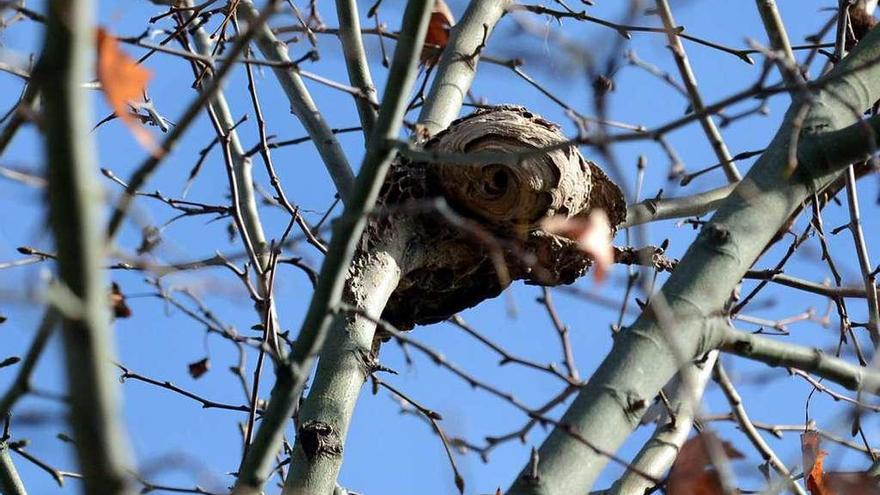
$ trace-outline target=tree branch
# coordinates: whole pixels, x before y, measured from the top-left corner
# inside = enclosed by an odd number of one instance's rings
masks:
[[[734,190],[739,183],[734,183],[690,196],[656,199],[650,199],[628,206],[626,220],[619,228],[625,228],[656,221],[683,217],[698,216],[715,210]]]
[[[355,102],[362,126],[365,140],[369,140],[376,118],[376,112],[373,107],[376,97],[376,89],[373,83],[363,43],[356,0],[336,0],[337,16],[339,23],[339,37],[343,49],[343,53],[351,84],[362,92],[364,96],[355,98]]]
[[[27,495],[27,492],[21,479],[9,454],[9,448],[7,439],[0,439],[0,492],[9,495]]]
[[[322,267],[317,284],[294,348],[287,362],[276,368],[276,382],[253,443],[243,461],[233,494],[257,494],[273,468],[273,456],[281,446],[285,424],[294,412],[316,356],[321,349],[334,317],[330,312],[341,300],[348,269],[359,241],[366,227],[366,214],[375,204],[381,185],[397,150],[388,143],[399,136],[406,107],[406,97],[413,87],[420,51],[425,39],[430,11],[429,2],[409,2],[402,23],[404,27],[397,46],[376,125],[355,185],[354,192],[341,217],[334,223],[334,234]]]
[[[451,37],[441,56],[438,70],[418,120],[427,135],[433,135],[449,126],[452,121],[458,117],[461,107],[475,77],[480,48],[509,6],[513,4],[513,0],[475,0],[470,3],[461,20],[452,30]]]
[[[667,0],[656,0],[657,11],[665,27],[670,48],[673,54],[689,96],[694,112],[702,112],[704,108],[703,101],[698,89],[696,80],[685,51],[677,32],[675,22]],[[741,177],[716,125],[710,115],[703,115],[699,121],[730,183],[740,181]]]
[[[678,381],[671,405],[675,417],[660,418],[653,434],[635,457],[630,464],[643,472],[651,475],[656,478],[662,478],[676,459],[680,449],[687,439],[697,414],[699,404],[718,356],[718,352],[712,352],[705,361],[684,368],[680,373],[691,373],[691,378]],[[607,490],[606,495],[624,495],[646,493],[655,486],[651,480],[632,471],[628,470]],[[689,383],[693,389],[684,385]]]
[[[25,394],[30,389],[30,381],[34,368],[57,324],[59,316],[55,310],[50,307],[45,312],[34,339],[18,369],[18,373],[7,391],[0,400],[0,418],[4,418],[11,413],[12,408],[19,398]]]
[[[720,349],[726,352],[762,362],[771,366],[794,368],[815,374],[839,384],[850,390],[860,391],[880,396],[880,372],[850,363],[844,360],[824,353],[817,349],[782,342],[766,337],[737,330],[724,323],[721,333]]]
[[[347,202],[352,198],[354,183],[354,175],[338,141],[318,109],[296,68],[291,66],[272,68],[289,101],[292,110],[300,120],[307,131],[321,156],[343,202]],[[271,61],[287,63],[291,61],[285,44],[278,40],[268,25],[261,23],[257,28],[257,33],[254,38],[263,56]],[[239,0],[236,13],[248,24],[252,24],[258,17],[258,12],[251,0]]]
[[[720,312],[737,284],[792,213],[817,190],[821,190],[838,177],[842,169],[871,151],[873,136],[866,136],[866,125],[876,134],[879,126],[876,118],[853,124],[855,118],[850,108],[867,109],[880,97],[880,63],[880,30],[875,29],[823,80],[823,88],[814,97],[802,127],[797,156],[800,162],[792,173],[788,167],[793,122],[798,110],[790,108],[773,142],[701,232],[658,295],[630,328],[618,334],[614,347],[560,421],[604,451],[615,451],[637,425],[646,405],[685,362],[720,345],[723,333],[706,320]],[[527,467],[509,490],[510,494],[567,494],[588,491],[608,459],[571,438],[562,428],[556,428],[540,448],[539,481],[531,481]]]
[[[63,316],[63,345],[70,402],[70,418],[79,464],[85,478],[85,491],[89,493],[116,494],[132,494],[127,434],[120,419],[117,386],[112,368],[114,353],[108,306],[108,285],[103,276],[104,238],[100,229],[100,190],[95,178],[96,172],[90,128],[90,98],[83,94],[81,82],[90,78],[94,38],[94,4],[91,0],[49,1],[44,51],[37,69],[44,100],[49,217],[58,251],[57,261],[60,280],[79,303],[79,314]]]

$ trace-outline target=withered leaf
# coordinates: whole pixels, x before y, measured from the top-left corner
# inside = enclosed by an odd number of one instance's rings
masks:
[[[198,379],[208,371],[210,367],[210,362],[207,357],[197,361],[189,364],[188,369],[190,376],[195,379]]]
[[[448,42],[451,28],[455,23],[454,17],[444,0],[435,0],[430,19],[423,49],[421,55],[421,63],[430,67],[436,64],[442,51]]]
[[[112,281],[110,299],[110,304],[115,318],[128,318],[132,316],[132,311],[127,305],[125,296],[122,292],[118,283]]]
[[[611,226],[607,215],[603,209],[593,209],[587,217],[576,217],[566,218],[562,216],[555,216],[542,221],[542,228],[550,233],[566,237],[576,242],[579,248],[593,259],[596,282],[603,282],[607,272],[614,260],[614,253],[611,241]]]
[[[802,449],[806,487],[811,495],[880,495],[880,479],[863,472],[824,472],[824,460],[829,454],[820,448],[820,437],[817,431],[808,431],[801,435]]]
[[[160,152],[153,137],[129,111],[128,106],[130,102],[140,100],[145,92],[147,83],[152,76],[151,72],[137,63],[120,48],[118,40],[103,28],[97,28],[97,77],[106,98],[117,117],[121,119],[129,128],[140,144],[154,155]]]
[[[689,439],[682,447],[671,470],[668,481],[667,490],[668,495],[719,495],[723,493],[717,470],[712,465],[711,459],[706,448],[706,441],[719,442],[724,453],[730,460],[744,457],[728,442],[719,440],[706,432]]]

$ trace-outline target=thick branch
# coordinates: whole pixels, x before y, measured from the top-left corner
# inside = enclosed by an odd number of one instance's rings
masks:
[[[362,386],[377,362],[371,348],[377,325],[374,321],[357,314],[341,314],[336,320],[328,336],[328,344],[323,347],[315,377],[299,415],[299,430],[283,494],[331,493],[343,460],[343,449],[353,411]],[[369,254],[358,256],[354,263],[343,301],[370,315],[379,315],[399,283],[408,236],[390,240],[392,244],[386,248],[372,249]]]
[[[880,86],[874,82],[880,77],[880,30],[875,29],[828,75],[822,90],[815,96],[805,120],[798,150],[799,164],[793,173],[788,170],[788,150],[791,145],[792,123],[798,110],[790,110],[774,140],[736,189],[722,204],[712,219],[703,229],[661,291],[631,328],[619,333],[613,349],[563,417],[562,424],[577,431],[599,449],[589,449],[566,433],[564,428],[555,429],[541,447],[538,482],[531,481],[527,467],[508,493],[521,494],[558,494],[581,493],[589,489],[608,459],[596,451],[615,451],[635,427],[647,404],[686,361],[716,347],[721,341],[721,331],[708,323],[708,319],[721,312],[736,285],[791,214],[815,191],[824,188],[851,162],[866,155],[872,148],[863,123],[852,124],[855,118],[850,108],[867,109],[880,97]],[[871,119],[867,121],[876,135],[878,121]]]
[[[376,112],[373,107],[376,97],[376,89],[373,83],[363,43],[356,0],[336,0],[337,16],[339,23],[339,37],[343,49],[343,53],[351,84],[363,93],[361,97],[355,97],[355,102],[362,126],[365,139],[369,139],[372,130],[376,119]]]
[[[460,22],[453,28],[450,39],[440,59],[438,71],[418,120],[428,135],[433,135],[449,126],[459,115],[461,107],[474,79],[481,48],[496,24],[504,14],[507,7],[513,4],[512,0],[475,0],[469,4]]]
[[[354,192],[341,217],[334,225],[334,234],[322,267],[316,288],[297,339],[297,343],[287,362],[278,367],[275,385],[255,438],[243,462],[234,491],[235,494],[258,493],[271,471],[274,455],[281,446],[285,424],[294,412],[315,357],[322,347],[333,319],[330,310],[337,307],[341,299],[348,268],[358,243],[366,227],[366,214],[375,204],[381,185],[393,159],[396,150],[387,144],[398,137],[406,107],[406,97],[413,87],[420,50],[424,42],[430,10],[426,2],[409,2],[402,23],[404,27],[397,46],[377,122],[356,182]]]
[[[112,368],[115,353],[110,332],[108,304],[108,285],[103,276],[104,238],[100,229],[100,189],[95,178],[97,171],[93,155],[93,142],[89,133],[91,118],[88,95],[84,95],[80,83],[90,78],[94,36],[93,3],[89,0],[49,1],[44,53],[37,68],[44,97],[49,216],[58,252],[57,261],[60,280],[78,301],[78,315],[65,315],[63,321],[64,351],[70,403],[70,418],[79,464],[85,478],[85,491],[89,493],[114,494],[132,493],[129,476],[129,454],[124,427],[120,420],[117,387]]]
[[[681,447],[687,439],[693,425],[699,407],[698,407],[714,365],[718,357],[718,352],[709,355],[705,361],[684,368],[681,373],[688,373],[692,376],[687,379],[678,381],[671,405],[675,414],[675,418],[660,418],[652,436],[645,444],[630,464],[641,472],[648,474],[656,478],[662,478],[675,461]],[[608,489],[605,495],[622,495],[646,493],[655,486],[652,481],[632,470],[629,470]]]
[[[880,395],[880,372],[848,362],[844,360],[824,353],[817,349],[786,343],[770,338],[725,327],[722,332],[720,346],[721,350],[777,367],[795,368],[818,375],[839,384],[848,389]]]
[[[8,495],[27,495],[27,492],[22,481],[19,476],[14,464],[9,453],[9,448],[6,438],[0,441],[0,493]]]

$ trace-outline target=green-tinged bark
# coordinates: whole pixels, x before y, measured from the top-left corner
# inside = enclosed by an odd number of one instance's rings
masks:
[[[786,115],[781,128],[766,151],[701,232],[650,307],[629,328],[619,334],[612,350],[562,418],[561,423],[580,432],[579,440],[557,427],[541,446],[537,480],[527,476],[519,476],[509,491],[513,494],[573,494],[588,491],[609,459],[582,443],[589,442],[599,450],[614,452],[637,426],[645,405],[650,403],[663,385],[689,360],[719,346],[724,333],[709,320],[720,313],[736,285],[792,213],[816,191],[828,185],[849,163],[865,156],[873,147],[878,126],[875,118],[868,121],[873,135],[868,136],[851,108],[868,109],[880,96],[880,63],[880,30],[875,29],[828,75],[811,103],[799,138],[798,163],[794,172],[789,167],[788,158],[798,106],[794,106]]]
[[[9,453],[9,449],[6,439],[0,442],[0,493],[7,495],[28,495],[25,487],[17,471]]]
[[[385,176],[395,155],[395,149],[389,142],[399,137],[406,106],[406,99],[414,83],[419,54],[425,38],[430,11],[430,1],[409,1],[404,16],[403,25],[373,135],[368,143],[367,152],[356,181],[354,191],[341,217],[335,222],[333,237],[319,275],[319,280],[294,347],[286,363],[279,366],[269,403],[260,422],[260,426],[244,460],[233,492],[237,494],[259,493],[271,470],[275,454],[281,446],[285,426],[294,411],[317,354],[322,348],[333,319],[332,311],[339,306],[352,259],[367,222],[366,215],[374,206]]]
[[[283,493],[287,495],[302,495],[332,492],[343,458],[345,441],[356,402],[375,359],[371,354],[376,325],[375,321],[356,314],[346,313],[337,317],[321,353],[315,378],[299,414],[299,431]],[[370,315],[379,315],[399,282],[402,268],[406,265],[404,254],[409,240],[403,229],[403,235],[383,241],[384,247],[375,247],[355,259],[350,273],[357,275],[349,279],[343,302]]]
[[[453,28],[450,39],[441,56],[438,70],[418,120],[428,135],[433,135],[449,126],[452,121],[458,118],[460,110],[475,77],[480,51],[497,23],[505,13],[507,7],[514,3],[510,0],[473,0],[469,5],[459,23]]]
[[[771,366],[793,368],[812,373],[836,383],[848,389],[880,396],[880,372],[875,369],[856,365],[813,348],[799,346],[754,334],[733,329],[725,326],[721,335],[720,350],[761,362]]]
[[[70,410],[70,419],[79,466],[84,476],[84,492],[91,494],[114,494],[131,493],[127,436],[119,416],[120,410],[117,388],[112,366],[115,356],[111,334],[108,298],[109,286],[103,274],[104,254],[104,237],[100,229],[101,192],[96,180],[97,170],[93,153],[94,146],[89,131],[91,124],[90,98],[80,84],[91,78],[94,47],[94,3],[89,0],[51,0],[48,5],[45,47],[36,72],[44,97],[49,217],[57,248],[57,261],[60,281],[78,301],[78,314],[65,314],[62,323],[63,344]]]
[[[644,476],[646,474],[660,480],[664,476],[675,460],[681,447],[687,439],[699,410],[699,404],[715,363],[719,355],[715,351],[703,362],[683,368],[682,372],[690,375],[684,380],[679,380],[675,385],[670,405],[675,413],[674,421],[664,412],[658,420],[654,433],[629,464],[637,470],[628,470],[607,490],[606,495],[625,495],[646,493],[655,486],[654,481]],[[656,402],[657,407],[663,405]]]
[[[339,23],[339,38],[341,42],[345,61],[351,84],[363,92],[363,96],[355,96],[355,102],[363,130],[365,140],[369,139],[376,120],[376,111],[373,107],[376,96],[376,89],[373,83],[365,50],[361,32],[357,0],[336,0],[337,16]]]

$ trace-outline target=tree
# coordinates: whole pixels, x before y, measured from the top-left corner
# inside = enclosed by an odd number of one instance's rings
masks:
[[[378,1],[364,14],[354,0],[337,0],[335,5],[175,0],[127,5],[50,0],[42,13],[21,2],[5,3],[6,30],[43,33],[33,67],[11,60],[2,68],[25,83],[0,135],[1,156],[23,161],[22,141],[39,142],[45,152],[25,167],[2,164],[3,176],[42,195],[50,234],[32,244],[13,234],[20,257],[0,264],[4,271],[44,265],[53,269],[21,275],[34,290],[9,292],[21,300],[2,327],[21,326],[35,308],[44,312],[29,346],[8,335],[16,351],[2,362],[4,431],[0,445],[0,488],[25,494],[33,469],[46,470],[59,484],[81,476],[85,493],[149,492],[330,494],[356,489],[341,468],[373,473],[379,491],[402,479],[423,491],[443,492],[366,448],[356,467],[356,406],[365,383],[388,392],[402,412],[423,420],[444,450],[447,478],[461,493],[568,494],[608,487],[603,493],[733,493],[739,489],[818,494],[878,492],[876,396],[880,390],[877,273],[868,249],[874,220],[860,212],[875,164],[880,71],[880,31],[873,29],[875,1],[839,2],[819,31],[798,46],[787,33],[813,31],[815,14],[798,5],[798,22],[784,22],[773,0],[717,8],[750,13],[764,30],[746,49],[730,48],[710,26],[684,30],[667,0],[578,10],[497,0],[471,0],[457,25],[443,2],[410,1],[399,11]],[[413,366],[448,371],[455,381],[517,411],[473,408],[482,422],[525,424],[478,443],[444,419],[457,402],[431,402],[432,388],[411,373]],[[553,349],[482,329],[505,318],[481,307],[504,291],[538,298],[520,320],[533,327],[541,312],[550,316]],[[477,454],[485,460],[518,438],[527,444],[494,480],[472,484],[459,465]],[[471,337],[467,353],[483,352],[519,374],[499,387],[500,370],[473,356],[459,366],[438,350],[440,341]],[[229,436],[235,441],[188,445],[196,457],[144,459],[193,429]],[[31,423],[56,429],[74,448],[76,472],[54,467],[72,463],[48,438],[24,439]],[[718,87],[699,87],[692,50],[727,72],[712,76]],[[684,168],[676,133],[687,132],[689,161],[704,158],[692,143],[705,140],[709,168]],[[140,392],[179,399],[189,418],[137,399]],[[649,63],[632,51],[639,36],[669,45]],[[574,72],[546,86],[531,73],[531,65]],[[615,103],[649,92],[651,107],[618,114]],[[233,471],[231,479],[192,482],[201,455],[212,473]],[[403,427],[387,417],[370,423],[376,440]],[[52,369],[48,344],[58,330],[65,367]],[[172,347],[191,349],[202,341],[206,353],[185,366]],[[484,99],[471,86],[487,70],[496,70]],[[767,404],[798,424],[760,419]],[[800,430],[802,441],[768,442],[768,435]],[[303,127],[305,138],[280,138],[292,120]],[[730,136],[759,149],[733,154]],[[667,156],[670,169],[657,171],[648,155]],[[789,335],[789,328],[813,322],[811,335]],[[597,30],[589,44],[575,38],[585,25]],[[527,101],[517,100],[513,80],[529,86]],[[359,121],[355,127],[333,127],[340,114]],[[732,367],[758,372],[758,388]],[[589,377],[575,358],[597,360]],[[160,431],[143,425],[155,416],[166,417]],[[828,311],[801,311],[806,297]],[[223,227],[239,252],[217,241]],[[379,20],[396,16],[401,29],[389,30]],[[664,91],[677,96],[686,110],[664,101]],[[315,215],[301,205],[333,203]],[[560,80],[580,85],[562,97]],[[576,334],[565,317],[576,318],[585,333]],[[563,128],[548,120],[551,114],[568,120]],[[122,360],[115,357],[114,339],[123,344]],[[566,290],[583,298],[556,301]],[[859,456],[841,465],[844,449]],[[95,105],[108,116],[93,123]],[[166,381],[188,372],[188,383]],[[9,225],[26,225],[11,212]],[[635,445],[623,444],[640,427]],[[120,408],[120,386],[130,405]]]

